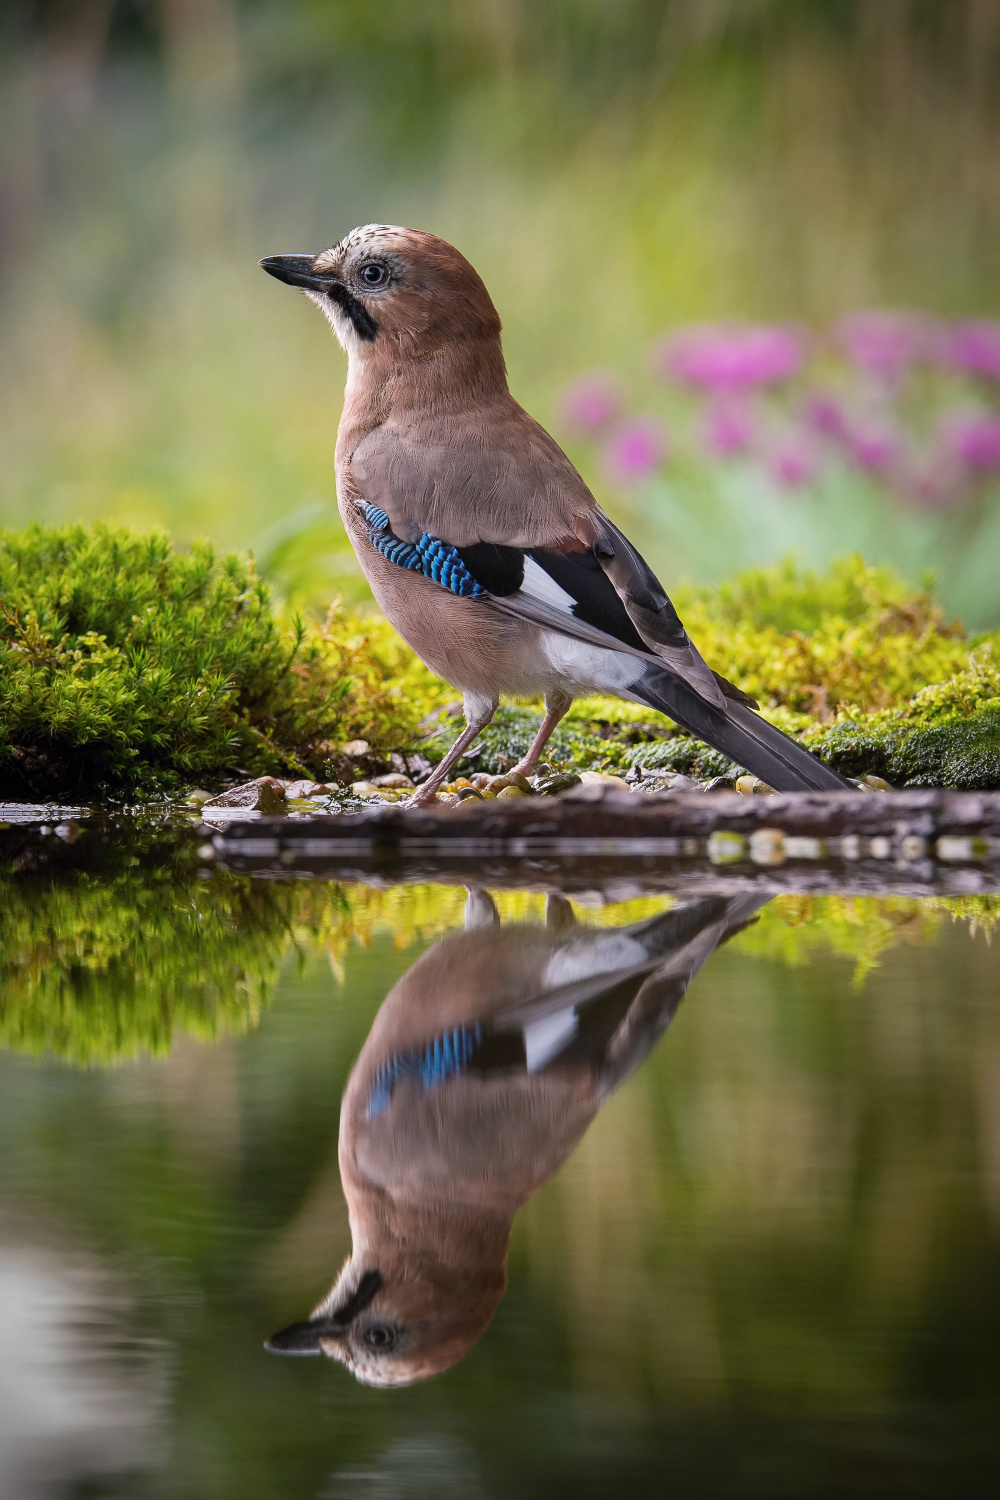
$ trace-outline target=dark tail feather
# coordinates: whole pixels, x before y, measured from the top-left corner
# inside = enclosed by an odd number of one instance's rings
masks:
[[[665,713],[687,731],[730,758],[777,791],[852,790],[851,784],[797,742],[740,703],[727,699],[724,710],[706,702],[685,681],[653,667],[630,690],[651,706]]]

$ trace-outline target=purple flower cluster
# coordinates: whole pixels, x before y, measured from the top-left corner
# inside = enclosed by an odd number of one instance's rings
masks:
[[[810,335],[797,325],[726,322],[685,326],[660,341],[652,351],[652,370],[674,393],[682,415],[677,434],[653,413],[630,414],[622,388],[611,375],[596,373],[582,377],[565,392],[562,405],[563,426],[574,436],[599,441],[608,477],[624,486],[634,485],[683,455],[713,462],[741,461],[759,464],[777,485],[788,490],[809,486],[832,464],[862,472],[915,506],[940,508],[960,504],[1000,471],[1000,321],[977,319],[946,323],[918,311],[863,309],[842,317],[826,335]]]
[[[804,361],[805,342],[801,331],[793,327],[722,323],[699,325],[681,330],[663,341],[654,352],[654,367],[663,378],[677,380],[708,394],[741,393],[782,382],[797,372]]]

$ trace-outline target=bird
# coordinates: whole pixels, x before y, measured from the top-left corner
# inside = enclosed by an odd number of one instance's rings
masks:
[[[347,1082],[340,1115],[339,1166],[350,1218],[353,1248],[330,1292],[309,1317],[274,1334],[264,1346],[273,1354],[327,1356],[345,1365],[361,1383],[382,1387],[408,1384],[442,1372],[460,1360],[486,1331],[505,1288],[507,1254],[515,1212],[562,1166],[603,1104],[645,1058],[667,1028],[693,976],[718,946],[753,920],[768,898],[706,896],[681,902],[656,916],[619,928],[594,928],[578,923],[569,901],[555,893],[547,898],[545,923],[501,923],[493,897],[480,889],[469,893],[465,930],[446,937],[422,955],[387,994]]]
[[[424,663],[463,694],[466,727],[410,801],[428,803],[494,715],[501,696],[544,699],[545,711],[536,737],[515,770],[534,773],[550,736],[577,696],[599,691],[653,707],[778,791],[852,789],[837,772],[758,715],[756,701],[708,667],[651,567],[602,509],[563,450],[514,398],[508,386],[499,315],[479,274],[458,249],[429,232],[368,223],[319,254],[279,254],[258,262],[271,276],[303,291],[323,312],[349,359],[335,458],[338,504],[346,530],[378,606]]]

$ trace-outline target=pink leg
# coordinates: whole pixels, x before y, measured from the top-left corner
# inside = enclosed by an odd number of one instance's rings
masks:
[[[573,701],[571,696],[557,689],[545,696],[545,715],[534,740],[527,754],[514,769],[525,776],[532,774],[553,731],[569,709]]]
[[[432,801],[438,788],[447,778],[448,774],[482,730],[490,723],[497,709],[497,700],[472,699],[466,694],[465,707],[467,726],[430,777],[407,801],[406,806],[418,806]]]

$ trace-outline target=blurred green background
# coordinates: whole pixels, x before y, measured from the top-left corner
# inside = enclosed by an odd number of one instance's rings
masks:
[[[256,269],[261,254],[322,249],[360,221],[406,222],[454,240],[479,268],[500,307],[514,393],[563,439],[558,398],[569,379],[595,366],[617,372],[641,406],[650,340],[680,321],[726,317],[797,319],[819,327],[852,307],[915,306],[946,317],[997,315],[1000,230],[1000,2],[991,0],[399,0],[6,0],[0,37],[0,477],[3,525],[102,518],[253,549],[281,591],[315,599],[365,596],[335,515],[333,451],[345,362],[315,310]],[[617,493],[586,446],[569,444],[600,500],[626,517],[668,582],[704,578],[793,549],[811,564],[854,545],[914,576],[936,564],[946,604],[979,625],[1000,617],[989,548],[1000,543],[1000,507],[933,519],[844,488],[780,502],[748,482],[720,507],[697,474],[661,492]]]

